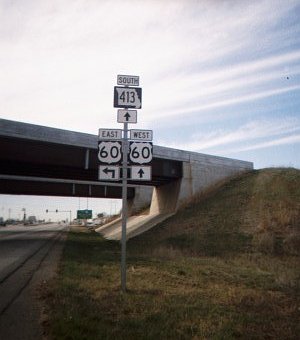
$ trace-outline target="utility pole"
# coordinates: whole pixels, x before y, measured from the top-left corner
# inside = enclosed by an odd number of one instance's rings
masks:
[[[24,212],[23,219],[24,224],[26,220],[26,208],[23,208],[22,211]]]

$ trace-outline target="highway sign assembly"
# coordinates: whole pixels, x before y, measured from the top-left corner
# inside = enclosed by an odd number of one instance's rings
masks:
[[[127,214],[127,180],[130,179],[134,181],[150,181],[152,177],[152,170],[149,164],[153,158],[153,146],[151,142],[153,137],[153,130],[138,130],[136,129],[128,130],[128,124],[137,124],[137,109],[141,109],[142,105],[142,88],[139,87],[139,77],[128,75],[117,75],[117,86],[114,87],[114,107],[118,108],[117,123],[123,123],[123,130],[119,129],[99,129],[98,152],[98,158],[100,162],[98,176],[99,180],[112,181],[117,181],[122,179],[122,225],[121,248],[121,288],[124,293],[126,290],[126,236]],[[132,166],[128,167],[128,160]],[[129,169],[130,178],[127,178]],[[122,178],[120,178],[121,170],[122,168]],[[130,130],[130,136],[127,135]],[[141,164],[148,164],[145,166]]]
[[[121,162],[122,156],[121,147],[121,142],[102,141],[98,141],[98,158],[101,163],[109,163],[107,164],[117,163]]]
[[[134,180],[151,180],[151,166],[132,166],[131,169],[131,179]]]
[[[153,137],[153,131],[151,130],[143,130],[131,129],[130,132],[130,140],[137,140],[148,141],[152,141]]]
[[[118,109],[118,113],[117,120],[118,123],[137,123],[137,112],[138,111],[134,110]]]
[[[115,86],[114,89],[114,107],[120,108],[124,108],[129,109],[127,108],[140,109],[142,106],[142,89],[138,87],[119,87]]]
[[[120,167],[118,166],[104,165],[100,165],[99,168],[99,180],[111,180],[115,181],[120,179]]]
[[[99,140],[121,140],[122,138],[122,130],[120,129],[99,129],[99,133],[98,134]]]
[[[153,156],[152,151],[153,147],[151,142],[130,142],[130,147],[129,158],[132,163],[143,164],[151,162]]]

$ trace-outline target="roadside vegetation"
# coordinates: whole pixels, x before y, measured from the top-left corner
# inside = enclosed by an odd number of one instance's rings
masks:
[[[128,242],[127,271],[127,294],[120,293],[120,243],[108,241],[95,232],[70,232],[66,245],[58,277],[45,296],[49,307],[46,328],[49,338],[60,339],[228,339],[236,338],[251,339],[299,339],[300,330],[300,171],[295,169],[267,169],[249,173],[217,187],[201,195],[174,216],[153,229]]]

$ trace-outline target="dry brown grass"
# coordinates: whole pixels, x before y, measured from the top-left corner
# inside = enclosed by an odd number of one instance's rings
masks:
[[[299,170],[287,169],[270,169],[254,172],[230,181],[205,196],[200,197],[156,228],[129,241],[127,249],[127,294],[120,293],[120,245],[116,242],[106,241],[96,233],[70,233],[65,251],[59,279],[52,292],[49,331],[55,339],[231,339],[239,338],[256,339],[298,339],[300,332],[300,293],[299,228],[300,177]]]
[[[299,273],[296,269],[299,264],[298,258],[294,257],[279,258],[261,254],[239,254],[231,258],[217,257],[193,257],[171,252],[171,256],[162,252],[159,259],[143,255],[131,245],[129,250],[127,276],[127,294],[120,293],[120,248],[118,243],[103,240],[97,233],[71,233],[65,251],[64,260],[60,273],[60,279],[56,283],[48,302],[52,309],[50,316],[48,329],[54,339],[64,338],[79,339],[184,339],[199,338],[230,339],[240,337],[263,339],[296,339],[299,332]]]

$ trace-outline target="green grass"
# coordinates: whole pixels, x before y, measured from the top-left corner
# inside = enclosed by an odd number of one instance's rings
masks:
[[[299,172],[292,170],[272,170],[253,173],[231,181],[208,195],[200,197],[173,217],[156,228],[128,242],[127,263],[127,294],[120,293],[120,243],[105,240],[96,233],[69,233],[58,278],[53,284],[47,295],[49,321],[47,328],[50,338],[57,339],[285,339],[298,339],[300,332],[300,273],[299,256],[295,254],[292,246],[284,248],[284,240],[299,230],[299,220],[295,219],[299,205]],[[279,244],[262,251],[258,245],[260,234],[270,234],[281,239]],[[281,206],[281,216],[275,208]],[[260,226],[262,219],[266,225]]]

